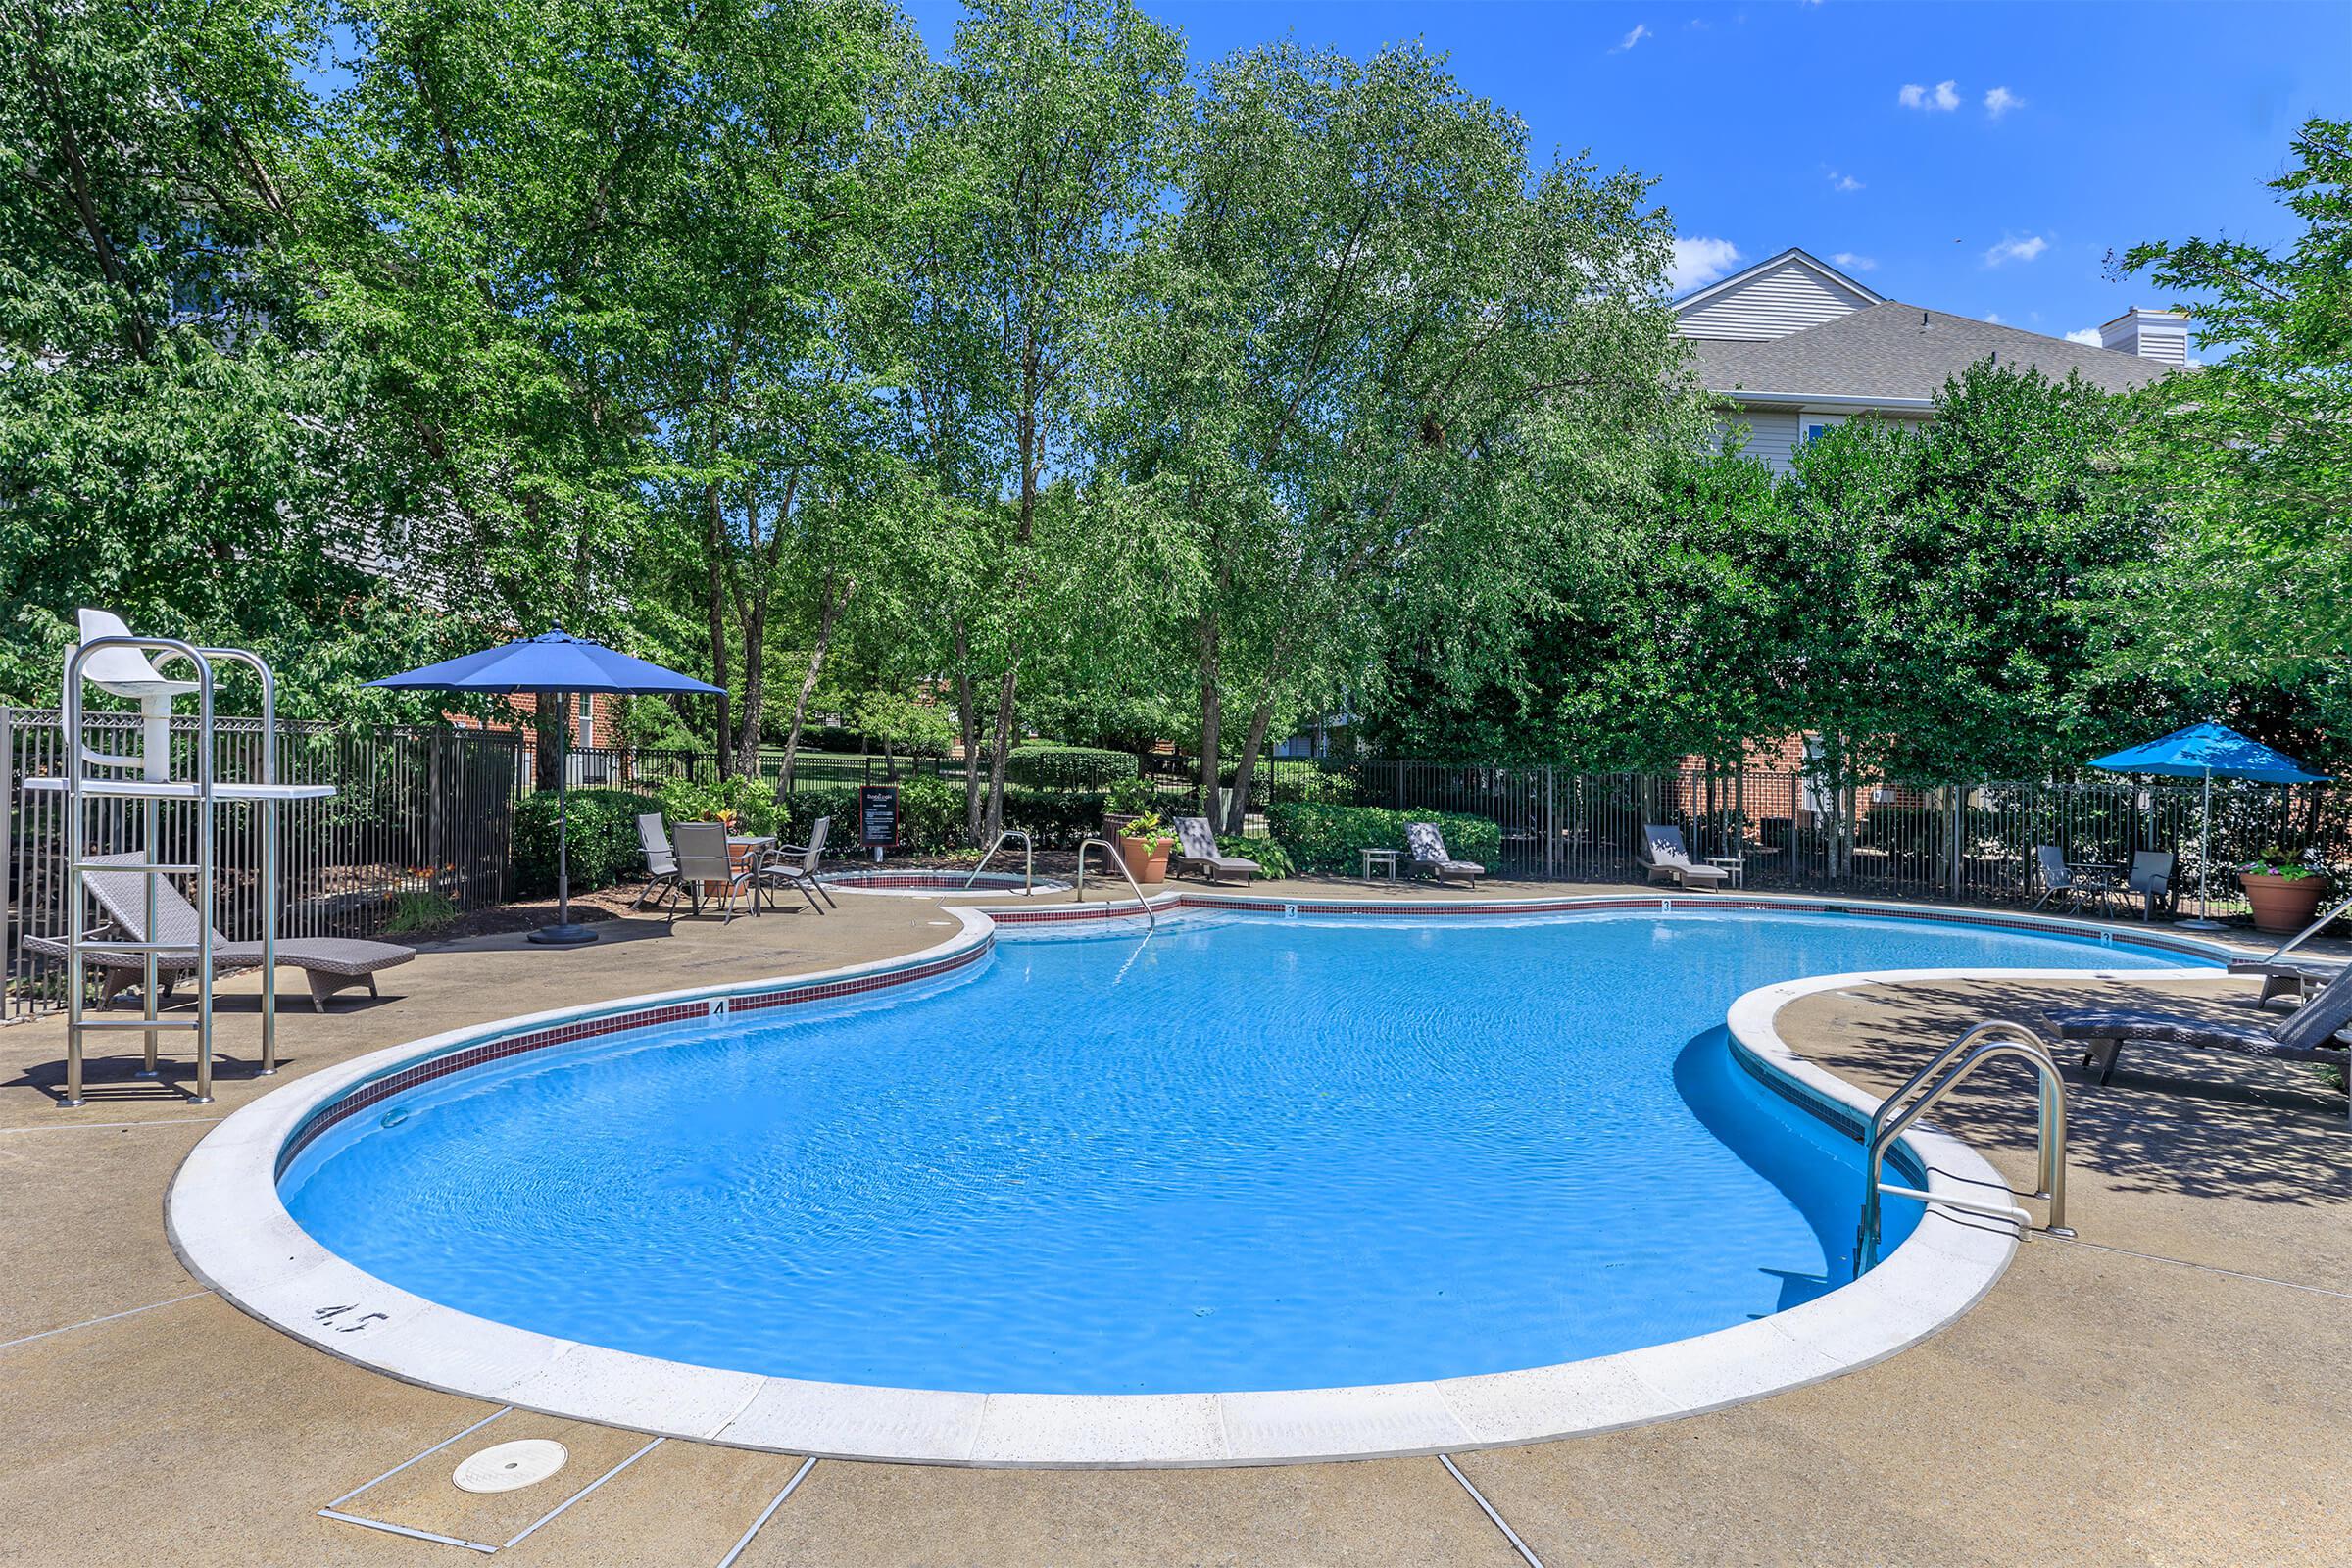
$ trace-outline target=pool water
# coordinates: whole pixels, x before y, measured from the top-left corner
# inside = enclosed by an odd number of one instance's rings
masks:
[[[1855,1145],[1759,1084],[1733,1060],[1721,1027],[1729,1002],[1753,987],[1809,974],[1915,966],[2144,968],[2185,961],[2160,953],[1950,924],[1729,911],[1416,921],[1235,918],[1169,923],[1155,935],[1000,942],[993,956],[954,979],[848,1003],[650,1029],[529,1054],[420,1087],[319,1137],[282,1177],[286,1206],[320,1243],[382,1279],[479,1317],[653,1356],[770,1375],[953,1390],[1092,1394],[1299,1388],[1417,1380],[1546,1365],[1701,1334],[1798,1303],[1847,1280],[1861,1175]],[[1910,1233],[1918,1210],[1889,1206],[1887,1246]]]

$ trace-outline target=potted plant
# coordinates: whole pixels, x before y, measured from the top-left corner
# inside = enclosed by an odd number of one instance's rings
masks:
[[[1140,777],[1126,777],[1114,780],[1107,786],[1102,823],[1105,834],[1115,837],[1123,834],[1133,821],[1155,810],[1157,792],[1150,780]]]
[[[1167,832],[1157,814],[1147,814],[1130,819],[1120,831],[1118,841],[1120,852],[1131,877],[1140,885],[1164,883],[1169,857],[1177,842],[1173,834]]]
[[[2288,856],[2275,847],[2239,868],[2239,881],[2246,895],[2257,930],[2274,933],[2292,933],[2311,923],[2330,880],[2326,870]]]

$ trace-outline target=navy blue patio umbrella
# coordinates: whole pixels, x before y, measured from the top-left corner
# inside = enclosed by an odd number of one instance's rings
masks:
[[[2214,776],[2281,784],[2324,782],[2327,776],[2312,774],[2289,756],[2217,723],[2207,722],[2185,727],[2164,737],[2094,760],[2089,765],[2108,771],[2181,777],[2203,777],[2199,879],[2199,920],[2182,923],[2201,928],[2213,928],[2207,909],[2207,868],[2210,846],[2211,786]]]
[[[542,635],[510,643],[367,683],[378,688],[470,692],[509,695],[529,692],[544,698],[575,693],[720,695],[720,688],[554,628]],[[531,933],[530,942],[571,946],[596,941],[596,931],[570,921],[568,904],[567,828],[568,732],[563,737],[565,754],[559,771],[559,906],[557,923]]]

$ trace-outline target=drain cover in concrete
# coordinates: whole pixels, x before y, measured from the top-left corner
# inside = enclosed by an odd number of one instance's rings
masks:
[[[480,1494],[503,1493],[528,1487],[555,1475],[567,1462],[568,1452],[562,1443],[547,1439],[528,1439],[497,1445],[479,1451],[463,1460],[454,1471],[453,1482],[462,1491]]]

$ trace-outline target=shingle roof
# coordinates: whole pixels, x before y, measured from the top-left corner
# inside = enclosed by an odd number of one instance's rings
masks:
[[[1999,366],[2030,367],[2056,380],[2078,369],[2089,384],[2119,392],[2152,381],[2172,368],[2137,356],[1889,301],[1780,338],[1759,342],[1692,339],[1693,368],[1710,391],[1929,399],[1969,367],[1991,356]]]

